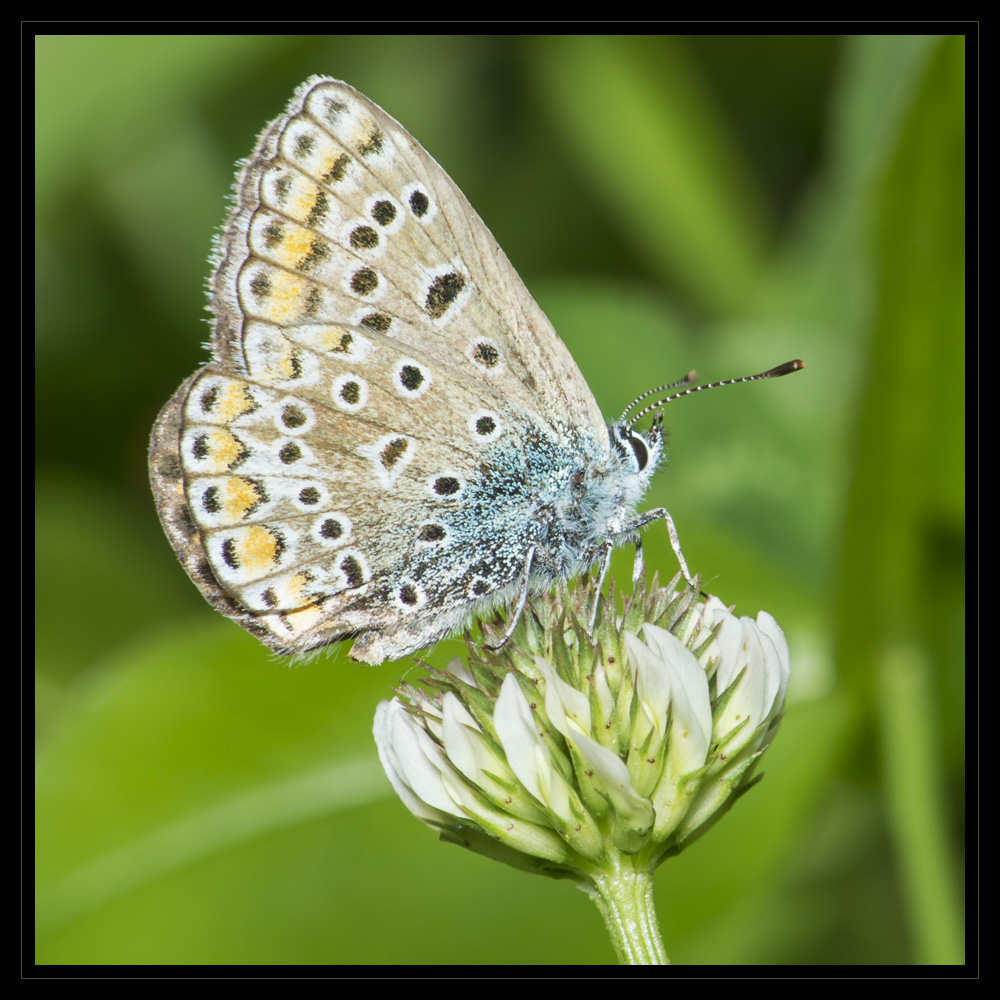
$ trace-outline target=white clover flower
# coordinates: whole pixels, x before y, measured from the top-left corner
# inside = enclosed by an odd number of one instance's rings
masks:
[[[380,704],[374,730],[383,766],[404,804],[420,819],[441,831],[442,837],[521,868],[578,881],[594,898],[611,929],[624,921],[620,900],[642,898],[634,886],[647,883],[657,866],[703,832],[754,782],[752,771],[780,722],[789,675],[788,645],[773,618],[762,611],[755,620],[735,617],[715,596],[701,601],[695,589],[660,588],[654,580],[648,592],[639,590],[617,617],[614,592],[603,603],[592,635],[585,626],[594,590],[586,581],[571,596],[562,591],[528,606],[510,642],[494,653],[470,642],[469,666],[436,673],[419,688],[407,684],[394,700]],[[632,961],[636,942],[619,926],[615,942],[623,959]],[[657,946],[648,942],[635,953],[657,961]],[[655,928],[655,913],[631,925]]]

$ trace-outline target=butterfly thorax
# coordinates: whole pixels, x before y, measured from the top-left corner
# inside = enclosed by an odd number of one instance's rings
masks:
[[[559,426],[527,435],[518,457],[518,476],[504,469],[496,483],[487,475],[484,490],[495,499],[506,489],[508,502],[489,514],[481,512],[487,530],[510,540],[522,561],[530,544],[535,546],[531,576],[536,586],[547,586],[558,579],[569,579],[596,561],[606,543],[617,545],[626,542],[632,533],[622,529],[630,522],[662,455],[662,438],[658,432],[631,445],[621,429],[611,425],[607,437],[598,438],[575,427]],[[512,483],[517,496],[510,496]]]

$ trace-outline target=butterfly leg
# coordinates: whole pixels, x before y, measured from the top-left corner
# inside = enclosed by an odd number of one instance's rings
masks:
[[[641,513],[635,521],[626,525],[623,531],[635,531],[660,518],[664,520],[669,534],[671,545],[679,564],[682,573],[688,584],[693,586],[693,581],[683,555],[675,525],[669,513],[664,507]],[[636,548],[636,561],[633,573],[633,579],[635,583],[643,568],[640,543]]]
[[[537,546],[533,543],[529,548],[525,560],[523,577],[516,605],[510,617],[505,633],[497,644],[485,644],[487,649],[496,650],[502,648],[510,638],[516,628],[527,599],[529,587],[531,566]]]
[[[601,547],[600,562],[593,606],[589,617],[588,634],[592,635],[594,630],[598,608],[601,596],[601,589],[609,568],[613,547],[613,543],[609,540],[603,543]]]
[[[643,576],[644,572],[644,562],[641,537],[636,538],[634,550],[634,558],[632,579],[633,587],[637,585]]]

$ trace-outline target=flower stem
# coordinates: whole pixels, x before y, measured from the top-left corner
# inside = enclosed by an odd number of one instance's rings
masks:
[[[653,900],[652,871],[634,868],[625,857],[615,871],[592,875],[590,884],[585,887],[598,908],[604,921],[620,964],[627,965],[664,965],[669,964],[660,933]]]

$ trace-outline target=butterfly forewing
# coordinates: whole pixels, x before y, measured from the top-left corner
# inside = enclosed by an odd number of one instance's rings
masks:
[[[266,131],[239,187],[239,203],[223,238],[223,262],[216,280],[217,310],[224,312],[232,357],[244,352],[242,321],[257,319],[281,329],[300,322],[327,322],[370,327],[410,346],[425,358],[486,379],[503,378],[503,395],[531,413],[570,411],[580,425],[603,426],[600,411],[572,358],[468,201],[438,164],[394,119],[348,85],[318,78],[301,87],[284,119]],[[470,371],[469,357],[480,360]]]

